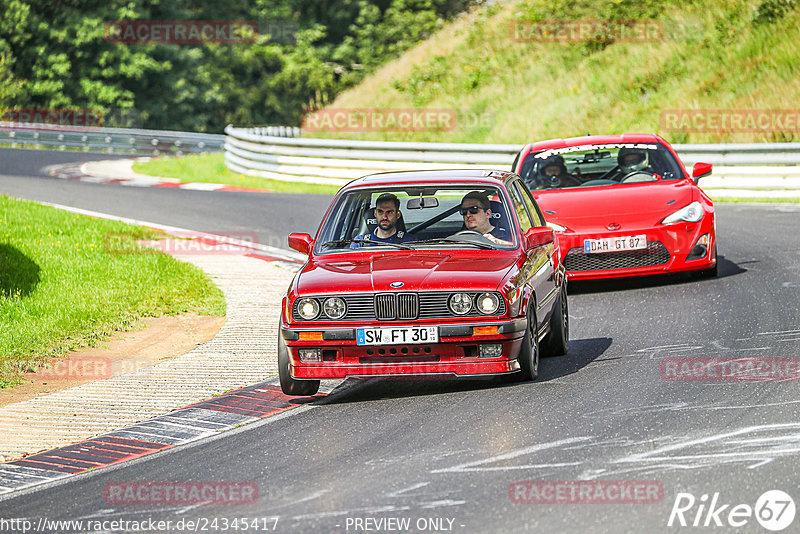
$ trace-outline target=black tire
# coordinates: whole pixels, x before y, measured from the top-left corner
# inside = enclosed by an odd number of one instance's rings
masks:
[[[537,323],[535,310],[531,308],[528,314],[528,324],[519,353],[518,359],[520,366],[520,371],[515,374],[518,381],[534,381],[538,377],[538,373],[540,356],[540,349],[536,330]],[[534,306],[535,302],[531,299],[530,306]]]
[[[291,377],[288,350],[284,340],[279,330],[278,335],[278,369],[281,388],[284,394],[296,396],[310,396],[315,394],[319,391],[320,384],[320,380],[297,380]]]
[[[711,268],[703,270],[698,272],[698,276],[702,278],[716,278],[718,275],[718,264],[715,264],[715,266]]]
[[[717,261],[713,267],[706,269],[700,270],[695,272],[696,277],[701,278],[716,278],[718,275],[718,268],[719,262],[717,258],[716,245],[715,243],[714,247],[713,256]]]
[[[542,343],[542,357],[549,357],[565,355],[568,351],[569,345],[569,315],[567,294],[566,279],[565,279],[556,305],[550,320],[550,330]]]

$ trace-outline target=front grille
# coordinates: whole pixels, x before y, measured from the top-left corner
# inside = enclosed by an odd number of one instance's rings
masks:
[[[375,314],[378,320],[394,320],[397,316],[395,294],[378,294],[375,298]]]
[[[451,313],[448,306],[448,300],[452,292],[424,292],[420,293],[404,292],[394,293],[337,295],[345,300],[347,307],[346,315],[337,321],[358,322],[380,320],[380,321],[428,319],[463,317],[476,317],[483,316],[474,307],[467,315],[457,316]],[[506,314],[505,301],[500,294],[496,293],[500,301],[500,308],[492,315],[496,316]],[[298,298],[294,304],[292,314],[295,320],[303,321],[297,311]],[[315,321],[331,321],[323,312]],[[327,297],[332,295],[316,296],[321,306]],[[474,300],[481,292],[467,292]]]
[[[564,265],[567,271],[590,271],[652,266],[664,264],[670,260],[670,254],[664,245],[658,241],[649,242],[646,249],[633,251],[586,254],[583,247],[577,247],[570,249],[565,258]]]
[[[417,318],[418,312],[418,298],[416,293],[401,293],[397,295],[397,307],[398,311],[397,318],[401,320],[412,320]]]

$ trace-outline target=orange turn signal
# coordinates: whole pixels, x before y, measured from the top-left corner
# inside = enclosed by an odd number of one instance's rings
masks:
[[[480,326],[478,327],[473,327],[473,335],[497,335],[499,332],[499,326]]]
[[[304,331],[300,331],[299,334],[299,341],[323,341],[323,332]]]

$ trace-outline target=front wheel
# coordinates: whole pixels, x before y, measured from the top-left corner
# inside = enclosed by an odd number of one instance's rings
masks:
[[[278,336],[278,370],[281,388],[284,394],[296,396],[308,396],[316,394],[319,390],[320,384],[320,380],[297,380],[291,377],[288,349],[282,336],[279,329]]]
[[[540,350],[536,327],[537,323],[535,311],[531,309],[529,313],[529,318],[527,327],[518,358],[520,365],[520,372],[515,374],[517,378],[522,381],[534,381],[538,376]],[[531,301],[530,305],[534,306],[535,302]]]
[[[718,275],[718,267],[719,263],[717,255],[716,245],[715,243],[712,255],[717,260],[712,268],[704,269],[695,272],[698,278],[716,278]]]
[[[560,292],[559,299],[556,305],[550,320],[550,330],[542,344],[542,350],[543,356],[560,356],[567,353],[569,345],[569,319],[566,280],[566,278]]]

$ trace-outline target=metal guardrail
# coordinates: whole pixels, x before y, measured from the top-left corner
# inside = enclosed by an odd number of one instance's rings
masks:
[[[174,131],[68,126],[0,121],[0,143],[14,147],[27,147],[134,155],[176,155],[225,151],[226,165],[235,172],[281,180],[323,183],[342,185],[355,178],[371,173],[398,170],[451,169],[461,168],[508,169],[522,145],[500,144],[387,142],[302,138],[300,128],[281,126],[246,128],[225,127],[225,135]],[[704,188],[774,189],[800,189],[800,143],[755,143],[751,144],[677,144],[673,146],[687,167],[701,160],[715,165],[713,176],[702,181]]]
[[[748,166],[753,165],[800,165],[800,143],[751,143],[749,144],[672,144],[686,166],[699,161],[702,161],[716,165]]]
[[[224,130],[227,135],[224,147],[226,165],[235,172],[280,180],[301,181],[341,185],[352,179],[371,173],[398,170],[474,168],[487,169],[509,169],[522,145],[390,142],[278,137],[263,133],[263,129],[229,127]],[[703,180],[704,187],[728,187],[789,188],[800,189],[800,143],[776,143],[772,144],[680,144],[673,145],[686,166],[702,161],[715,164],[714,176]]]
[[[98,152],[110,154],[143,155],[179,155],[197,153],[219,152],[223,150],[225,135],[172,131],[68,126],[34,123],[20,123],[0,121],[0,144],[9,145],[13,148],[45,148],[55,150],[78,150],[86,152]]]

